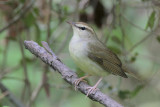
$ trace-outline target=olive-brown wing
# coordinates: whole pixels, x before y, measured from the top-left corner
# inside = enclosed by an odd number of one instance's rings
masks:
[[[112,73],[112,74],[121,76],[125,78],[127,78],[127,75],[123,72],[122,68],[122,64],[119,58],[111,51],[103,46],[92,44],[90,43],[89,45],[88,56],[91,60],[95,62],[100,66],[106,71]]]
[[[89,51],[94,54],[94,53],[98,55],[98,56],[102,56],[106,59],[110,61],[112,63],[116,64],[120,66],[122,66],[122,64],[120,60],[115,53],[114,53],[106,47],[105,46],[105,45],[100,42],[95,42],[97,43],[92,44],[94,43],[88,43],[89,48],[90,50]]]

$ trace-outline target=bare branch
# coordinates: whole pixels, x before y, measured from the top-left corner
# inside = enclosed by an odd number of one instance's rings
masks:
[[[34,90],[31,95],[30,101],[28,102],[27,107],[31,107],[32,104],[38,96],[38,95],[43,87],[44,83],[44,80],[42,79],[39,84]]]
[[[79,10],[81,10],[85,8],[88,4],[90,0],[81,0],[79,3]]]
[[[24,49],[21,36],[18,36],[19,46],[20,44],[20,49],[22,56],[22,64],[24,72],[24,78],[25,76],[24,81],[25,85],[24,83],[24,88],[22,92],[22,99],[24,99],[25,93],[28,88],[29,95],[31,95],[31,86],[28,75],[27,67],[25,57]]]
[[[10,102],[11,102],[17,107],[25,107],[23,103],[22,105],[22,102],[15,97],[4,85],[0,82],[0,91],[1,89],[2,93],[6,93],[7,91],[7,95],[6,96]]]
[[[27,49],[33,54],[38,57],[45,63],[50,66],[54,69],[58,71],[62,76],[63,79],[67,82],[72,85],[74,85],[74,81],[78,79],[76,73],[71,70],[59,60],[55,57],[57,56],[51,57],[55,54],[52,55],[45,50],[44,48],[39,46],[36,42],[32,41],[24,41],[24,44],[26,48]],[[122,105],[118,103],[114,100],[110,98],[110,97],[106,95],[99,90],[96,90],[98,91],[92,93],[88,96],[91,100],[96,101],[102,104],[107,107],[122,107]],[[87,87],[89,87],[89,85],[88,85],[84,82],[80,82],[79,86],[77,86],[78,90],[84,94],[86,95],[88,91]]]
[[[152,33],[154,35],[160,35],[156,33],[157,32],[151,31],[146,30],[135,24],[130,21],[122,14],[122,18],[131,25],[136,28],[146,33]]]
[[[20,13],[21,14],[19,14],[12,19],[7,25],[0,29],[0,33],[1,33],[5,30],[7,29],[12,25],[17,22],[19,21],[17,20],[20,20],[30,9],[35,1],[36,0],[30,0],[30,1],[27,6],[23,9],[22,10]],[[22,5],[22,7],[23,7],[23,6]]]
[[[51,15],[52,7],[52,0],[49,0],[48,4],[49,10],[48,8],[49,14],[48,12],[49,16],[48,14],[47,27],[47,41],[48,43],[51,35],[51,25],[52,13]]]
[[[68,41],[70,34],[71,29],[72,28],[68,29],[68,31],[66,35],[59,48],[56,53],[57,54],[59,54],[65,47]]]

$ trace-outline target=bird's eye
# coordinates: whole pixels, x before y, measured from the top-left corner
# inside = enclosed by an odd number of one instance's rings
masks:
[[[78,27],[82,30],[85,30],[87,28],[83,27]]]

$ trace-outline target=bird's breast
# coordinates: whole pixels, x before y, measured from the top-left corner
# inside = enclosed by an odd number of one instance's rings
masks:
[[[73,40],[72,42],[72,39],[69,45],[69,48],[70,54],[72,58],[78,67],[83,71],[91,75],[95,75],[104,76],[107,74],[106,71],[105,71],[98,65],[94,62],[88,58],[88,42],[84,40],[76,40],[78,41]]]
[[[79,58],[80,57],[81,58],[87,56],[87,50],[88,46],[87,48],[87,42],[86,42],[82,40],[75,40],[77,41],[71,40],[70,44],[69,45],[69,49],[71,56],[71,57],[75,57]]]

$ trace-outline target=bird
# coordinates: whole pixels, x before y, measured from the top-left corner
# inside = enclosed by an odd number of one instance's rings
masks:
[[[116,75],[120,76],[124,78],[128,78],[129,77],[125,74],[126,70],[122,64],[121,60],[119,59],[117,55],[108,48],[105,45],[105,44],[100,41],[97,36],[93,28],[91,27],[87,24],[83,22],[74,22],[68,21],[68,22],[72,27],[73,31],[73,35],[69,43],[69,52],[72,59],[73,59],[75,63],[81,70],[87,74],[86,76],[81,77],[75,81],[75,89],[76,89],[80,82],[83,81],[84,81],[84,79],[90,76],[99,76],[100,78],[94,86],[86,88],[88,89],[87,97],[91,93],[96,90],[98,85],[104,77],[110,74]]]

